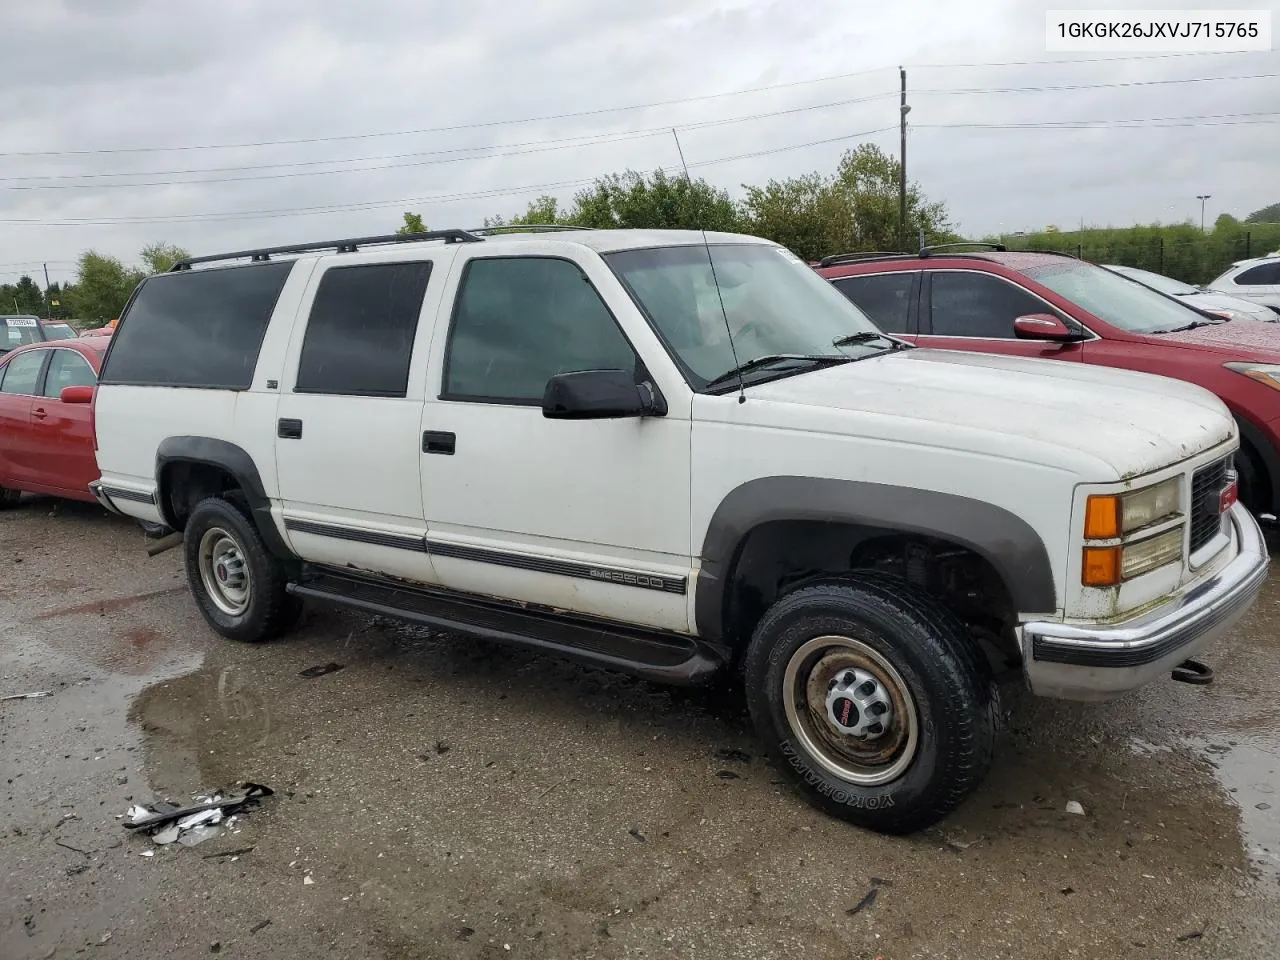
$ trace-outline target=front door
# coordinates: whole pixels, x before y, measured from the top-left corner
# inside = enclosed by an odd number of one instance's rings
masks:
[[[88,495],[88,484],[98,478],[90,404],[63,404],[59,398],[63,388],[71,386],[95,386],[97,377],[88,361],[74,349],[52,349],[41,394],[32,404],[32,437],[37,449],[35,481],[46,487],[83,497]]]
[[[460,254],[451,327],[429,373],[434,389],[424,411],[423,493],[433,562],[443,584],[454,589],[681,632],[688,632],[690,425],[687,411],[656,417],[603,420],[556,420],[544,418],[540,404],[547,380],[558,373],[597,369],[623,369],[647,377],[629,338],[599,292],[602,285],[625,297],[605,266],[592,258],[580,263],[554,256],[484,257],[468,250]],[[638,325],[644,321],[627,301],[627,320]]]
[[[998,275],[972,270],[938,270],[925,271],[921,300],[921,336],[915,340],[921,346],[1064,360],[1081,361],[1084,353],[1079,344],[1023,339],[1014,336],[1013,321],[1020,316],[1047,313],[1062,317],[1061,313],[1048,303],[1015,283]]]
[[[304,296],[281,378],[276,427],[276,462],[284,526],[292,549],[305,559],[432,583],[436,580],[425,548],[419,455],[425,367],[437,304],[449,261],[448,255],[434,253],[412,259],[349,265],[340,255],[320,260]]]

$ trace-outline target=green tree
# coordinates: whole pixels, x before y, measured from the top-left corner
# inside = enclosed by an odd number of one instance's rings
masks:
[[[139,256],[149,275],[167,272],[177,260],[187,259],[191,255],[186,249],[164,242],[157,242],[148,245],[141,250]]]
[[[66,292],[58,282],[54,281],[50,285],[46,293],[47,312],[46,316],[53,319],[69,319],[71,315]]]
[[[73,313],[79,320],[105,322],[117,317],[133,290],[144,277],[142,271],[126,267],[119,259],[87,250],[79,259],[76,285],[66,293]]]
[[[12,295],[5,304],[5,308],[12,302],[17,313],[45,316],[45,309],[44,297],[40,289],[29,275],[23,275],[13,287]]]
[[[405,235],[428,232],[428,228],[420,214],[414,212],[406,211],[403,215],[403,225],[396,230],[396,235]]]
[[[1245,223],[1280,223],[1280,201],[1250,213],[1244,220]]]
[[[499,216],[485,218],[482,224],[486,227],[541,225],[569,225],[573,223],[572,214],[560,212],[558,199],[548,195],[543,195],[528,204],[525,213],[514,216],[509,219]]]
[[[575,195],[574,208],[568,219],[580,225],[597,228],[699,229],[729,231],[740,230],[741,222],[737,209],[726,191],[710,184],[704,179],[692,180],[684,176],[672,177],[660,169],[648,176],[632,170],[597,178],[593,185]]]

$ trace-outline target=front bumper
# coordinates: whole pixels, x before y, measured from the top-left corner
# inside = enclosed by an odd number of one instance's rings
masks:
[[[1106,700],[1169,674],[1173,667],[1207,647],[1213,640],[1230,629],[1247,612],[1266,578],[1269,558],[1263,536],[1254,518],[1238,503],[1229,512],[1239,553],[1221,570],[1186,593],[1126,621],[1114,624],[1030,622],[1020,627],[1024,669],[1029,685],[1037,695],[1077,700]]]

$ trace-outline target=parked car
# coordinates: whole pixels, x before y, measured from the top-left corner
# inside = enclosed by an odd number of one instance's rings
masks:
[[[47,337],[39,318],[32,315],[0,315],[0,355],[27,344],[46,341]]]
[[[107,324],[101,327],[88,330],[80,335],[85,336],[109,337],[114,333],[118,320],[118,318],[112,320]]]
[[[47,340],[73,339],[78,336],[75,330],[68,324],[62,321],[50,320],[41,320],[41,328]]]
[[[1280,249],[1262,257],[1237,261],[1226,271],[1207,285],[1208,289],[1224,293],[1259,303],[1280,315]]]
[[[1215,322],[1199,312],[1099,266],[1064,254],[1009,252],[997,245],[963,244],[993,249],[966,252],[938,247],[918,255],[838,255],[821,260],[817,270],[870,316],[882,330],[921,346],[1043,358],[1154,373],[1189,381],[1217,393],[1240,424],[1241,450],[1237,460],[1241,499],[1255,514],[1280,514],[1280,328],[1250,321]]]
[[[91,419],[91,399],[107,340],[76,338],[20,346],[0,358],[0,507],[15,503],[22,491],[93,502],[95,498],[88,485],[98,479]]]
[[[1133,267],[1107,264],[1106,268],[1145,285],[1161,293],[1176,297],[1192,307],[1228,320],[1250,320],[1256,322],[1280,322],[1280,311],[1274,312],[1265,306],[1242,298],[1206,290],[1163,275]]]
[[[720,232],[618,230],[490,235],[449,229],[430,236],[351,239],[194,259],[142,282],[111,339],[94,404],[101,501],[111,509],[182,532],[189,589],[210,627],[234,641],[265,641],[293,625],[307,597],[686,684],[740,668],[758,733],[814,803],[853,822],[895,833],[923,827],[956,806],[986,774],[1000,703],[991,664],[1014,667],[1038,695],[1103,700],[1163,676],[1209,643],[1249,608],[1267,572],[1259,526],[1235,500],[1236,421],[1212,393],[1176,380],[1122,371],[910,348],[887,336],[790,252],[768,241]]]

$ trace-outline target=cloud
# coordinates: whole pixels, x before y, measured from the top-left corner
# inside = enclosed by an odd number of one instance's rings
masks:
[[[632,167],[676,166],[677,155],[667,128],[742,117],[756,118],[681,131],[693,171],[738,193],[740,184],[832,167],[849,140],[725,162],[708,162],[884,128],[866,138],[897,152],[897,63],[910,72],[909,173],[972,234],[1060,225],[1182,219],[1199,214],[1196,193],[1213,193],[1209,211],[1243,213],[1276,200],[1273,126],[1253,124],[1105,130],[979,129],[940,125],[1169,117],[1278,110],[1275,79],[1028,93],[956,94],[955,89],[1092,84],[1280,72],[1280,55],[1270,53],[1053,64],[1044,50],[1044,9],[1065,3],[992,2],[967,6],[936,0],[893,5],[753,0],[603,4],[579,0],[446,4],[416,0],[225,2],[45,0],[4,6],[0,19],[6,50],[6,83],[0,91],[0,279],[13,280],[23,267],[47,261],[54,279],[68,279],[79,252],[90,247],[131,260],[145,243],[165,239],[201,252],[393,230],[406,207],[421,211],[432,226],[476,225],[487,215],[516,212],[540,192],[570,198],[576,187],[538,188]],[[231,218],[266,211],[332,207],[339,211]],[[744,95],[663,103],[786,83]],[[1027,61],[1013,66],[930,66]],[[75,218],[108,222],[70,226]]]

